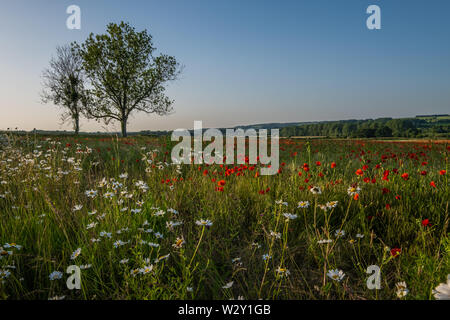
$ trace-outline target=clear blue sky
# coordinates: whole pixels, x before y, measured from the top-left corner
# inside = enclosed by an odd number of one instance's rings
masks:
[[[58,45],[84,40],[90,32],[103,33],[108,22],[128,21],[139,30],[146,28],[152,35],[158,51],[175,56],[185,67],[182,77],[168,87],[168,95],[175,100],[175,113],[167,117],[137,115],[130,120],[129,130],[191,128],[194,120],[203,120],[205,127],[219,127],[253,123],[413,116],[417,114],[450,113],[450,0],[307,0],[287,1],[229,0],[225,1],[173,0],[117,1],[113,0],[77,1],[46,0],[32,1],[15,0],[0,2],[0,128],[17,127],[24,129],[70,129],[70,125],[60,126],[57,107],[39,103],[40,75]],[[67,18],[66,9],[71,3],[80,6],[82,13],[82,30],[67,30],[65,23]],[[371,31],[366,28],[366,7],[375,3],[381,7],[382,29]],[[82,121],[82,131],[103,130],[101,126],[93,122]],[[118,130],[121,126],[115,125],[108,130]]]

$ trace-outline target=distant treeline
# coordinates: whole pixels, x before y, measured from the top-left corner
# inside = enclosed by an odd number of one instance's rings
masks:
[[[345,120],[285,127],[280,129],[280,135],[289,137],[296,136],[323,136],[330,137],[353,138],[390,137],[397,137],[420,138],[426,137],[441,138],[450,138],[450,116],[446,115],[433,115],[423,119],[424,116],[413,118],[403,118],[399,119],[385,118],[361,120]]]

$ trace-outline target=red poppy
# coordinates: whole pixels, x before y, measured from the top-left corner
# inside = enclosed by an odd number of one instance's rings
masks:
[[[316,161],[316,165],[319,166],[321,166],[321,162],[320,161]]]
[[[406,182],[409,178],[409,174],[408,173],[404,173],[401,175],[402,179],[404,179]]]
[[[357,169],[359,170],[356,170],[355,174],[359,176],[363,176],[364,173],[362,169]]]
[[[421,226],[428,227],[426,226],[431,226],[431,224],[429,220],[430,219],[425,219],[423,220],[422,220],[421,224],[423,225]]]
[[[430,184],[430,186],[436,188],[436,185],[434,181],[431,181]]]
[[[399,248],[392,248],[390,251],[390,252],[393,257],[398,257],[396,256],[400,255],[402,250]]]
[[[218,186],[225,186],[226,183],[225,180],[221,180],[218,182]]]
[[[336,163],[334,162],[331,163],[331,168],[335,168],[336,167]]]
[[[445,175],[446,174],[446,170],[440,170],[440,175]]]
[[[353,198],[355,201],[359,200],[359,194],[357,193],[355,193],[353,197]]]

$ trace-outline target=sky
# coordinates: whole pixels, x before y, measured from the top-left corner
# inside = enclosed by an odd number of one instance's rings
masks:
[[[134,114],[129,121],[128,131],[153,130],[173,130],[177,128],[192,128],[194,120],[203,120],[203,127],[221,127],[272,122],[292,122],[389,117],[409,117],[418,114],[450,113],[450,0],[298,0],[294,1],[234,0],[221,1],[211,0],[94,0],[35,0],[0,0],[0,130],[8,128],[59,130],[71,130],[71,124],[61,124],[59,107],[40,103],[41,75],[58,45],[84,41],[90,33],[104,33],[108,23],[127,21],[139,31],[145,29],[151,34],[158,52],[174,56],[185,67],[178,81],[168,83],[167,94],[174,101],[174,113],[168,116]],[[81,9],[81,30],[69,30],[66,26],[68,5],[78,5]],[[368,6],[374,4],[381,8],[381,30],[369,30],[366,25]],[[82,119],[81,131],[120,131],[120,124],[105,125]]]

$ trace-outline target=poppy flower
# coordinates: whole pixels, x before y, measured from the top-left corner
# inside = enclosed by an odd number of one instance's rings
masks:
[[[436,185],[434,181],[431,181],[430,184],[430,186],[436,188]]]
[[[359,194],[357,193],[355,193],[353,197],[353,198],[355,201],[359,200]]]
[[[225,186],[226,183],[225,180],[221,180],[218,182],[218,186],[223,186],[221,187]]]
[[[393,257],[398,257],[396,256],[400,255],[402,250],[399,248],[392,248],[390,251],[390,252]]]
[[[332,162],[330,166],[332,167],[330,168],[336,168],[336,163],[334,162]]]
[[[446,174],[446,170],[440,170],[439,174],[440,172],[440,175],[445,175]]]
[[[363,176],[364,173],[362,169],[357,169],[359,170],[356,170],[355,174],[359,176]]]
[[[425,219],[423,220],[422,220],[421,224],[423,225],[421,226],[428,227],[426,226],[431,226],[431,224],[429,220],[430,219]]]
[[[403,173],[401,176],[403,180],[407,181],[409,178],[409,174],[407,173]]]

